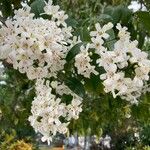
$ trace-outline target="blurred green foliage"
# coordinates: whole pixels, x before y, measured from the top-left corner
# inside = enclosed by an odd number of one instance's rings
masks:
[[[3,130],[7,133],[11,132],[11,130],[15,130],[16,134],[16,138],[19,139],[25,138],[27,139],[34,138],[35,134],[33,129],[32,128],[29,124],[28,119],[30,111],[31,105],[34,95],[34,89],[32,86],[32,85],[31,81],[28,80],[25,75],[21,74],[17,71],[16,71],[11,68],[7,66],[7,68],[5,65],[5,69],[4,76],[0,78],[5,84],[0,85],[0,109],[1,113],[0,120],[0,132]]]
[[[1,129],[0,133],[1,131],[0,138],[0,149],[3,150],[8,150],[10,145],[14,142],[16,137],[16,133],[15,130],[11,130],[9,133]]]

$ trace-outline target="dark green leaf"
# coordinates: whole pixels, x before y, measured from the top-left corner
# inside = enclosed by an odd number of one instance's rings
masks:
[[[137,16],[140,22],[141,24],[142,22],[142,24],[149,33],[150,31],[150,13],[145,11],[140,11],[136,13]]]
[[[138,41],[139,41],[138,47],[141,49],[143,47],[145,39],[145,33],[141,32],[139,32],[139,37]]]
[[[104,10],[104,14],[106,14],[110,16],[111,16],[112,20],[113,18],[112,22],[115,24],[121,21],[122,24],[128,24],[130,21],[132,17],[132,11],[125,6],[124,5],[121,5],[113,7],[108,7]]]
[[[110,15],[106,14],[101,14],[101,15],[97,17],[97,20],[98,22],[101,21],[108,23],[106,22],[112,22],[113,20],[113,19]]]
[[[103,86],[99,76],[91,75],[90,79],[85,79],[85,87],[87,91],[91,94],[93,94],[97,96],[99,96],[101,92],[102,94],[103,92]]]
[[[61,99],[63,103],[66,103],[67,105],[70,104],[72,100],[72,96],[70,95],[68,95],[64,94]]]
[[[113,9],[112,13],[113,23],[115,24],[119,22],[120,22],[122,15],[121,7],[119,6],[117,6],[117,7]]]
[[[68,62],[72,60],[80,51],[81,44],[82,45],[83,45],[82,41],[81,43],[79,43],[72,47],[71,49],[68,53],[66,57],[66,59]]]
[[[6,17],[11,16],[12,12],[12,11],[11,1],[9,0],[2,0],[2,3],[1,8],[2,6],[1,10],[4,17]]]
[[[66,20],[67,25],[75,28],[78,24],[78,23],[75,19],[69,18]]]
[[[122,7],[121,11],[122,11],[121,23],[125,25],[126,25],[131,21],[132,17],[132,11],[126,7]]]
[[[66,79],[65,83],[73,92],[81,97],[84,97],[85,93],[85,90],[83,84],[77,79],[73,77]]]
[[[106,45],[108,48],[108,49],[112,51],[114,49],[114,45],[116,41],[116,39],[115,34],[113,29],[111,29],[108,31],[107,32],[110,36],[106,41]]]
[[[86,42],[90,42],[91,40],[90,33],[87,27],[85,26],[82,28],[81,28],[79,32],[80,32],[80,37],[82,41]]]
[[[45,12],[44,11],[44,8],[45,4],[44,0],[35,0],[31,5],[31,12],[35,14],[35,17],[39,17],[41,13]]]

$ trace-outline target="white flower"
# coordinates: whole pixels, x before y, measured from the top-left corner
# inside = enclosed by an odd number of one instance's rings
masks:
[[[47,142],[48,144],[49,146],[51,141],[52,143],[52,138],[48,136],[44,136],[41,138],[42,142]]]
[[[109,37],[109,34],[106,33],[106,31],[111,29],[113,26],[113,24],[109,22],[109,23],[105,25],[101,28],[100,24],[98,23],[95,24],[96,31],[93,31],[89,34],[93,37],[100,37],[106,39]]]
[[[104,45],[104,41],[101,37],[106,38],[109,36],[102,31],[107,31],[102,28],[101,28],[99,24],[96,24],[96,31],[92,32],[91,35],[92,39],[91,37],[92,44],[91,42],[91,47],[96,49],[95,53],[99,54],[100,58],[98,59],[97,60],[97,64],[101,67],[103,67],[106,72],[106,73],[100,75],[101,80],[103,80],[104,90],[106,93],[111,92],[115,99],[118,95],[119,96],[123,99],[125,99],[133,104],[137,104],[138,103],[138,99],[141,95],[144,87],[145,82],[149,79],[150,67],[150,60],[148,60],[148,55],[146,52],[142,52],[141,50],[137,48],[138,42],[136,41],[131,41],[130,38],[130,33],[128,32],[126,27],[120,27],[122,26],[118,23],[116,27],[119,31],[118,34],[119,40],[115,42],[113,51],[109,51],[102,45]],[[125,76],[128,71],[128,65],[133,66],[133,68],[131,72],[129,69],[131,77],[131,78]],[[102,29],[101,35],[99,35],[99,31],[101,31]]]
[[[98,73],[95,69],[95,66],[93,66],[89,63],[92,61],[90,57],[89,56],[89,51],[88,53],[89,45],[85,46],[87,47],[81,46],[80,50],[81,49],[80,53],[75,56],[75,64],[74,64],[77,69],[78,73],[79,74],[80,74],[87,78],[90,78],[90,74],[92,73],[96,75],[98,75]]]
[[[52,90],[49,85],[49,81],[46,82],[46,86],[44,83],[44,80],[39,79],[41,80],[37,80],[36,87],[36,91],[37,97],[35,97],[33,103],[32,101],[31,113],[32,111],[32,116],[29,117],[29,121],[30,121],[32,126],[35,128],[35,131],[40,132],[43,136],[42,140],[45,141],[47,140],[49,143],[49,139],[51,141],[53,136],[55,136],[57,132],[64,133],[64,129],[60,130],[61,121],[59,119],[60,116],[64,116],[65,113],[66,115],[65,104],[61,103],[61,100],[51,93]],[[64,124],[63,125],[64,127]]]
[[[111,143],[110,145],[111,139],[112,138],[108,135],[106,135],[105,138],[101,138],[100,141],[104,147],[108,148],[109,150],[111,147]]]
[[[94,38],[96,37],[92,37],[91,39],[92,43],[90,44],[90,48],[95,48],[95,53],[99,54],[100,56],[102,52],[103,53],[107,51],[107,47],[106,49],[103,45],[104,41],[101,37],[97,36],[99,37]]]
[[[70,118],[78,119],[79,117],[80,112],[82,112],[82,108],[80,107],[82,107],[81,103],[83,102],[77,97],[78,98],[73,98],[72,102],[70,102],[72,103],[67,106],[68,114],[68,120],[72,119]]]
[[[66,63],[65,58],[70,48],[69,43],[72,43],[72,36],[71,32],[72,28],[66,26],[65,20],[68,18],[64,11],[60,11],[58,6],[52,5],[52,1],[49,1],[46,5],[44,9],[46,14],[53,15],[51,20],[40,18],[34,18],[34,14],[30,13],[31,8],[27,5],[20,9],[15,11],[15,15],[12,19],[8,18],[6,22],[6,26],[3,25],[0,31],[0,59],[7,59],[8,62],[12,64],[14,68],[19,70],[22,73],[26,73],[29,79],[44,78],[54,76],[56,76],[59,71],[64,69],[64,64]],[[63,25],[60,28],[60,24]]]
[[[57,18],[57,25],[59,26],[61,24],[64,26],[66,26],[65,20],[68,18],[68,14],[67,16],[64,11],[59,11],[58,13],[54,15],[54,18]]]
[[[55,7],[52,3],[52,0],[49,0],[47,4],[45,1],[46,5],[44,8],[45,13],[53,16],[53,15],[57,14],[60,8],[57,4]]]
[[[116,27],[119,31],[118,35],[121,40],[125,40],[129,38],[130,38],[130,34],[131,33],[127,32],[127,27],[122,27],[121,24],[118,23]]]
[[[79,114],[82,110],[81,106],[82,100],[80,97],[75,94],[68,88],[63,83],[62,85],[59,83],[54,81],[50,84],[50,82],[43,79],[37,79],[36,86],[36,97],[35,97],[33,102],[32,103],[31,111],[32,115],[29,118],[29,120],[36,132],[40,132],[43,136],[41,141],[47,141],[49,145],[52,140],[53,136],[55,136],[58,132],[64,134],[66,133],[68,129],[67,127],[70,122],[69,122],[72,118],[74,119],[78,119]],[[63,94],[70,95],[72,95],[72,99],[71,104],[67,105],[66,104],[61,102],[61,98]],[[56,95],[52,94],[52,88],[49,86],[51,85],[56,91]],[[60,120],[61,117],[65,119],[66,117],[66,121],[65,123]],[[58,87],[62,86],[61,87],[61,88]]]

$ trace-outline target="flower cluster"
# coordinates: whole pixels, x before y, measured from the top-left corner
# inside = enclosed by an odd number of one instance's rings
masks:
[[[31,8],[27,5],[22,8],[14,12],[14,17],[8,18],[4,25],[0,29],[0,59],[6,59],[8,63],[12,64],[14,69],[18,69],[22,73],[26,73],[28,78],[32,80],[36,79],[36,96],[32,103],[31,111],[32,115],[28,118],[36,132],[40,132],[43,136],[41,141],[47,141],[49,144],[55,134],[58,132],[63,134],[67,132],[67,127],[71,119],[78,119],[79,115],[82,110],[82,98],[71,91],[62,81],[58,80],[58,72],[62,71],[65,72],[64,67],[66,63],[66,57],[71,48],[76,44],[81,42],[80,37],[73,37],[72,33],[72,28],[67,26],[66,22],[65,22],[68,17],[64,11],[60,10],[59,6],[55,6],[52,4],[52,0],[47,1],[49,2],[45,2],[44,12],[39,18],[35,18],[34,14],[31,12]],[[145,90],[144,88],[148,86],[147,81],[149,80],[150,66],[150,60],[148,60],[148,53],[141,51],[138,47],[138,41],[131,41],[130,34],[127,30],[127,28],[117,24],[116,28],[118,29],[118,40],[114,39],[114,44],[112,50],[109,50],[106,46],[110,36],[108,30],[113,30],[113,24],[109,23],[101,27],[99,23],[95,24],[96,30],[90,33],[91,39],[91,43],[89,43],[85,46],[80,46],[80,52],[75,57],[73,69],[70,70],[70,76],[78,77],[74,68],[76,68],[78,74],[86,78],[90,78],[90,74],[99,75],[104,85],[104,91],[107,93],[111,92],[114,98],[118,96],[132,103],[138,103],[138,99]],[[91,58],[94,52],[98,58],[96,61]],[[105,73],[100,73],[98,66],[104,69]],[[45,14],[50,19],[43,19],[41,16]],[[70,98],[67,102],[63,101],[65,96]],[[74,74],[71,74],[72,70]]]
[[[78,119],[80,112],[82,112],[82,107],[81,102],[82,104],[82,98],[77,95],[70,90],[64,83],[61,83],[57,81],[52,81],[51,84],[52,88],[55,90],[56,94],[58,94],[61,98],[64,95],[70,95],[72,96],[72,100],[70,105],[69,103],[66,108],[67,112],[67,114],[66,118],[68,121],[72,119],[72,118],[74,119]]]
[[[37,95],[32,103],[31,113],[33,114],[29,117],[29,120],[34,128],[36,132],[40,132],[43,135],[42,140],[43,142],[47,141],[49,143],[48,144],[52,141],[52,137],[56,135],[57,132],[64,134],[67,132],[67,127],[71,119],[78,119],[79,113],[82,111],[81,104],[82,99],[75,94],[63,84],[58,83],[59,85],[60,86],[55,86],[57,83],[54,83],[54,80],[50,85],[50,82],[43,79],[38,79],[36,83],[36,95]],[[70,104],[66,105],[65,103],[61,102],[61,96],[64,94],[72,95],[72,100]],[[57,93],[53,95],[52,90],[54,88],[56,92]],[[63,117],[65,119],[62,119],[66,121],[62,122],[61,120]]]
[[[103,82],[105,88],[104,90],[106,93],[110,92],[112,93],[114,98],[118,96],[122,97],[121,98],[131,102],[132,103],[138,103],[137,98],[139,98],[142,92],[145,82],[149,79],[150,65],[150,60],[148,60],[148,53],[144,52],[137,48],[138,42],[136,41],[131,41],[130,38],[130,33],[128,32],[126,27],[120,27],[122,26],[118,23],[116,27],[119,31],[118,34],[119,40],[114,43],[114,47],[113,51],[110,51],[106,48],[103,45],[105,41],[104,40],[109,38],[109,35],[105,32],[108,30],[112,28],[114,26],[110,23],[108,23],[101,28],[99,24],[96,24],[96,31],[92,31],[91,34],[92,39],[91,37],[92,42],[91,47],[95,48],[97,53],[100,57],[97,61],[97,62],[101,68],[102,66],[106,72],[106,73],[100,75],[100,79],[105,80]]]
[[[59,6],[53,6],[51,1],[49,1],[44,8],[46,14],[51,16],[51,20],[40,18],[35,18],[33,13],[30,13],[31,9],[28,5],[23,8],[15,11],[15,16],[11,19],[9,19],[5,22],[6,26],[2,26],[0,30],[0,59],[7,59],[8,62],[12,64],[14,68],[19,70],[22,73],[27,73],[28,79],[34,79],[53,76],[56,76],[57,72],[64,68],[65,60],[66,55],[69,49],[68,45],[71,41],[72,34],[71,33],[71,27],[67,27],[65,20],[67,19],[67,15],[65,15],[64,11],[59,10]]]
[[[89,46],[88,44],[86,47],[86,48],[83,46],[80,47],[80,51],[81,49],[80,53],[75,56],[75,64],[74,64],[77,69],[78,74],[80,74],[87,78],[90,78],[91,73],[96,74],[94,75],[98,75],[98,73],[95,69],[95,66],[93,66],[89,63],[92,61],[90,57],[89,56],[90,53],[88,52]]]
[[[60,10],[59,6],[52,5],[52,1],[50,0],[47,4],[45,1],[44,13],[40,15],[46,14],[52,19],[35,18],[33,13],[31,13],[31,8],[26,4],[22,9],[16,10],[13,18],[8,18],[7,20],[0,30],[0,59],[5,59],[12,64],[14,69],[18,69],[22,73],[26,73],[28,78],[31,80],[36,79],[36,96],[32,103],[31,111],[32,115],[28,118],[36,132],[40,132],[43,136],[41,141],[48,141],[49,144],[52,139],[52,137],[56,135],[57,132],[62,133],[66,133],[68,124],[71,119],[78,119],[80,111],[82,111],[81,104],[82,99],[71,91],[64,83],[57,83],[56,87],[56,82],[51,83],[45,79],[51,77],[56,78],[58,72],[64,69],[64,64],[66,63],[65,58],[71,46],[79,40],[71,35],[72,28],[67,26],[65,21],[68,17],[65,12]],[[71,102],[67,105],[61,101],[63,94],[69,95],[73,96]],[[65,118],[66,121],[62,122],[61,118]],[[51,93],[54,89],[56,93]]]

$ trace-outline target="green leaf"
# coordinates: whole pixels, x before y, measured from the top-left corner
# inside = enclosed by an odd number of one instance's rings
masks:
[[[102,93],[103,93],[103,86],[99,76],[91,75],[90,79],[86,78],[88,79],[85,79],[85,87],[87,91],[91,94],[98,96]]]
[[[126,7],[122,7],[121,12],[122,10],[122,15],[121,20],[122,24],[127,25],[130,21],[131,23],[132,15],[132,11]]]
[[[2,3],[1,8],[0,8],[4,17],[6,17],[11,16],[12,12],[12,11],[11,1],[9,0],[2,0],[1,3]]]
[[[108,15],[112,16],[113,7],[111,6],[109,6],[105,8],[103,13]]]
[[[44,0],[35,0],[31,5],[31,12],[35,14],[35,17],[39,17],[41,13],[44,13],[44,8],[45,4]]]
[[[121,21],[122,24],[126,25],[131,21],[132,15],[132,11],[125,6],[124,5],[120,5],[115,7],[108,6],[110,7],[105,8],[104,13],[105,14],[110,15],[113,20],[111,21],[115,24]]]
[[[63,103],[67,104],[67,105],[71,103],[72,99],[72,96],[70,95],[65,94],[63,95],[62,95],[61,99]]]
[[[75,28],[78,24],[78,23],[75,19],[69,18],[66,20],[67,25]]]
[[[139,37],[138,42],[139,40],[138,46],[141,50],[144,44],[145,38],[145,36],[146,36],[144,32],[139,31]]]
[[[142,23],[142,24],[147,31],[150,32],[150,13],[145,11],[141,11],[134,13],[136,14],[138,18],[140,23]]]
[[[114,45],[116,41],[116,39],[115,34],[113,29],[111,29],[108,31],[107,32],[110,36],[106,41],[106,45],[108,48],[108,49],[112,51],[114,49]]]
[[[73,92],[81,97],[84,97],[85,93],[85,90],[83,85],[79,80],[74,77],[69,77],[71,78],[66,79],[65,83]]]
[[[101,15],[96,18],[96,19],[98,22],[101,21],[106,22],[104,23],[111,22],[113,21],[113,19],[110,15],[106,14],[101,14]]]
[[[115,23],[115,24],[119,22],[121,19],[122,14],[121,9],[119,6],[115,8],[114,8],[112,12],[113,23]]]
[[[66,57],[66,59],[68,62],[72,60],[73,58],[74,60],[74,57],[80,52],[80,48],[82,44],[83,45],[82,41],[81,43],[79,43],[72,47],[70,51],[68,53]]]
[[[88,42],[90,42],[91,41],[90,32],[86,26],[85,26],[81,28],[79,32],[81,33],[79,33],[80,35],[81,41]]]

